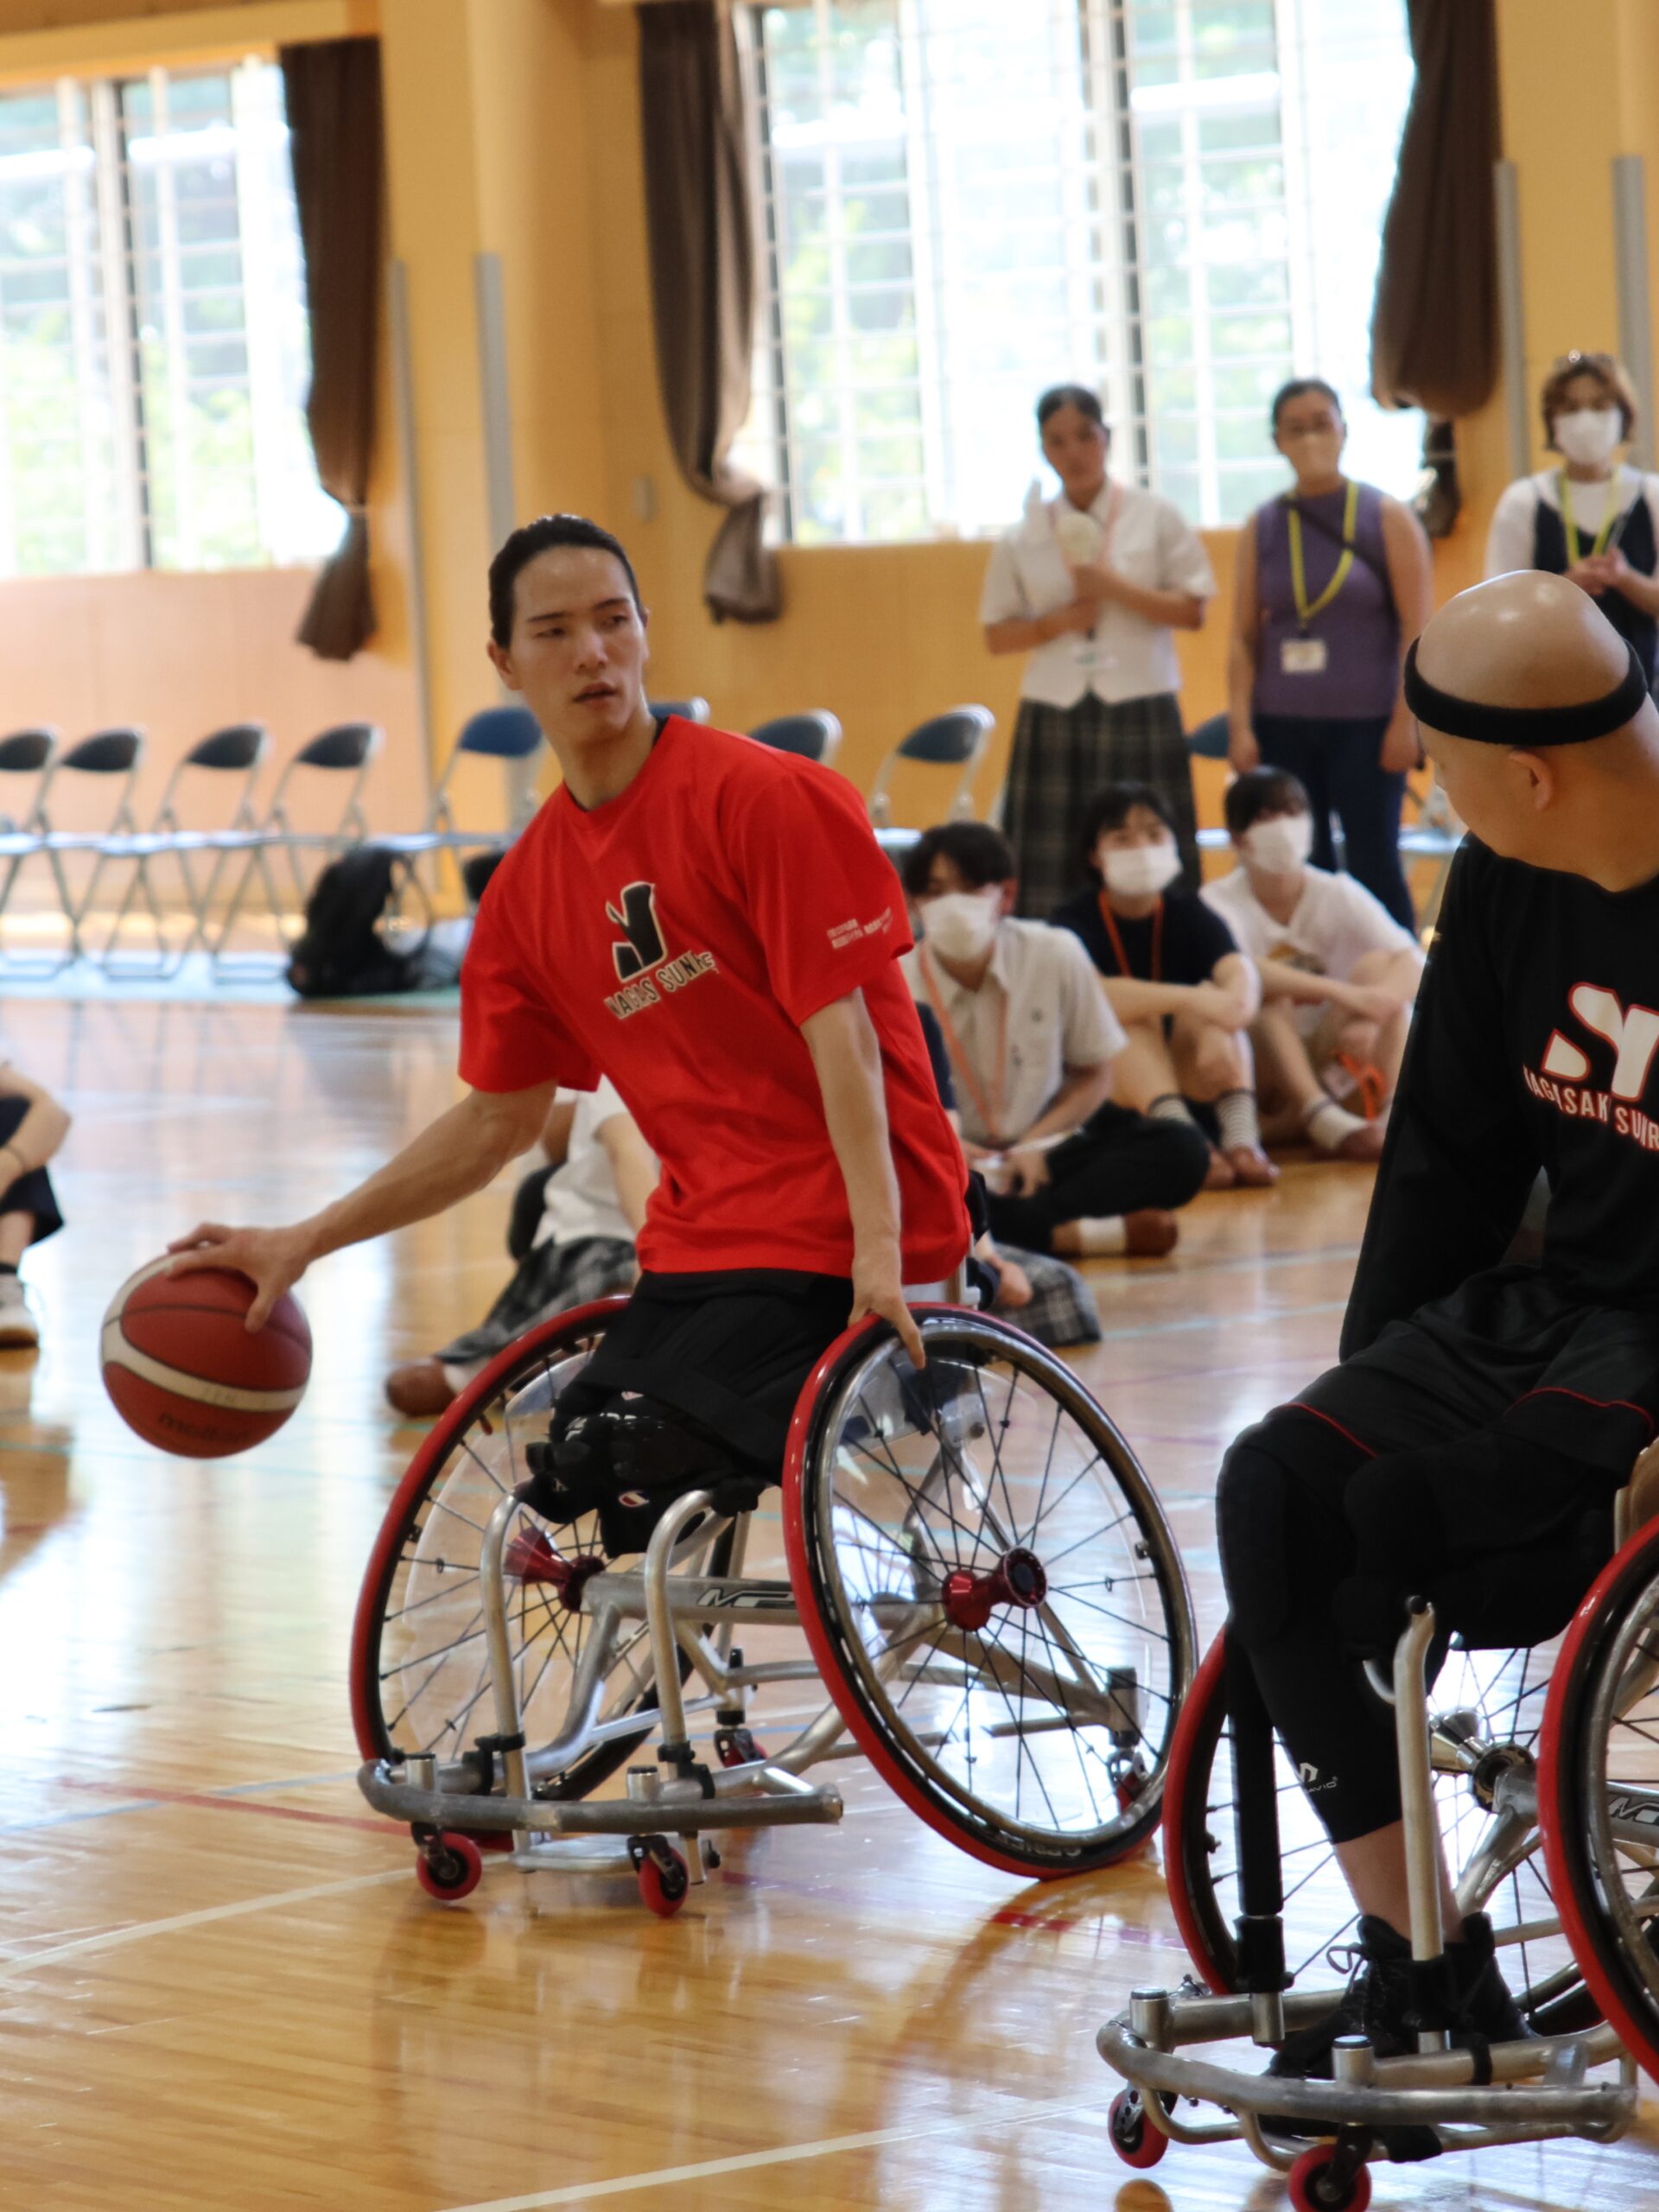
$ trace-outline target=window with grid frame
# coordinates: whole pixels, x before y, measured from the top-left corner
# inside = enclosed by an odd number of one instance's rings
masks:
[[[1115,469],[1168,496],[1196,524],[1234,524],[1286,480],[1266,430],[1267,402],[1290,374],[1322,373],[1340,391],[1350,421],[1349,469],[1400,493],[1415,482],[1421,418],[1379,410],[1369,397],[1369,319],[1382,225],[1412,76],[1402,0],[791,0],[741,15],[763,270],[754,400],[740,458],[776,489],[774,527],[797,542],[887,540],[995,531],[1012,518],[1033,467],[1033,401],[1051,383],[1080,380],[1101,391],[1115,431]]]
[[[302,414],[310,361],[301,253],[279,69],[253,58],[235,67],[90,81],[67,79],[0,95],[0,575],[226,568],[307,560],[329,550],[340,537],[340,512],[318,485]]]

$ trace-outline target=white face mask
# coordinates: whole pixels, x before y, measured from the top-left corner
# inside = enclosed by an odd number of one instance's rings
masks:
[[[1313,823],[1308,815],[1273,817],[1258,823],[1244,833],[1241,844],[1248,862],[1268,874],[1292,874],[1307,862],[1313,842]]]
[[[1569,461],[1580,466],[1598,467],[1608,461],[1622,442],[1620,412],[1615,408],[1579,409],[1556,417],[1554,425],[1554,442]]]
[[[1123,849],[1109,849],[1100,855],[1100,864],[1108,890],[1126,897],[1140,898],[1159,894],[1181,873],[1181,859],[1173,842]]]
[[[919,909],[925,943],[943,958],[962,962],[976,960],[989,949],[1000,920],[1001,887],[991,886],[976,892],[947,893],[928,899]]]

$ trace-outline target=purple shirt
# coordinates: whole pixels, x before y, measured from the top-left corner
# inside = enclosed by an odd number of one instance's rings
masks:
[[[1359,486],[1354,558],[1340,592],[1304,629],[1297,615],[1292,581],[1287,501],[1281,498],[1263,504],[1251,518],[1256,543],[1260,643],[1251,709],[1259,715],[1306,719],[1387,718],[1394,709],[1400,683],[1398,620],[1389,588],[1382,524],[1382,494],[1372,486]],[[1313,604],[1329,583],[1342,556],[1341,538],[1347,493],[1345,487],[1300,502],[1305,518],[1301,532],[1306,596]],[[1282,648],[1305,636],[1325,645],[1325,665],[1319,671],[1286,672]]]

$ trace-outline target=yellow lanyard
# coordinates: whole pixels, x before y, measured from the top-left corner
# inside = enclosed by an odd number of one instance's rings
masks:
[[[1564,468],[1558,473],[1558,498],[1567,537],[1568,566],[1575,564],[1581,556],[1579,546],[1579,533],[1572,507],[1570,480]],[[1598,557],[1606,550],[1619,518],[1618,474],[1617,467],[1609,480],[1606,512],[1589,557]]]
[[[1330,606],[1340,592],[1352,568],[1359,486],[1357,480],[1348,482],[1343,523],[1344,549],[1333,574],[1318,598],[1310,604],[1306,596],[1301,524],[1294,494],[1288,503],[1288,531],[1293,591],[1300,626],[1305,632],[1312,619]]]

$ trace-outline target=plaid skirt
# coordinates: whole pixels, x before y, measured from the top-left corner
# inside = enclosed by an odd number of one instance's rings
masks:
[[[535,1325],[562,1312],[632,1288],[637,1271],[633,1244],[608,1236],[580,1237],[566,1244],[549,1242],[526,1251],[483,1322],[442,1348],[435,1356],[444,1364],[468,1367],[487,1361]]]
[[[1077,847],[1080,820],[1090,801],[1106,785],[1124,780],[1151,785],[1173,815],[1183,865],[1182,888],[1196,892],[1201,882],[1191,766],[1178,701],[1173,694],[1153,695],[1109,705],[1090,694],[1070,709],[1027,699],[1020,702],[1002,808],[1002,826],[1015,851],[1019,874],[1018,913],[1046,920],[1062,902],[1084,887],[1086,878]]]

